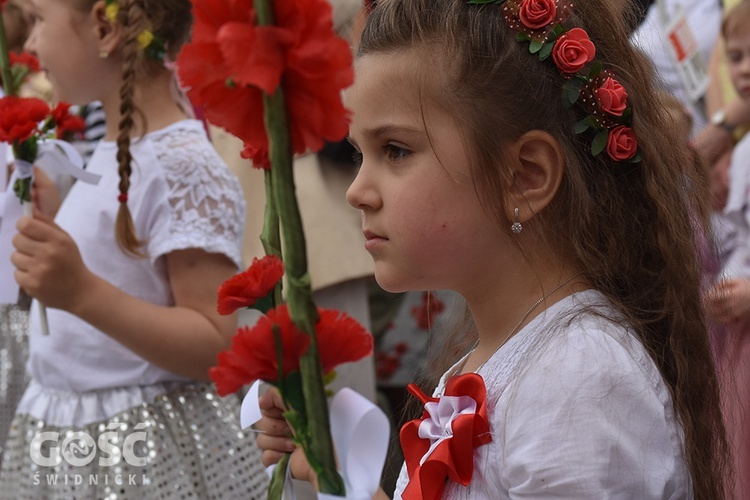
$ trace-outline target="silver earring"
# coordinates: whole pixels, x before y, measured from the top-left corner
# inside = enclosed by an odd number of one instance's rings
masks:
[[[511,226],[511,230],[514,234],[518,234],[522,231],[523,227],[521,223],[519,221],[519,209],[515,207],[514,212],[514,221],[512,225]]]

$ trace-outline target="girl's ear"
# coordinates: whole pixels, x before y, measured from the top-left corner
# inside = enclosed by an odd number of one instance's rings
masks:
[[[121,25],[112,21],[107,14],[107,5],[105,0],[98,0],[92,7],[90,13],[96,33],[95,33],[99,46],[99,52],[104,58],[115,52],[122,42],[123,36]]]
[[[532,130],[523,135],[511,145],[508,152],[513,166],[513,178],[510,191],[506,197],[505,207],[508,220],[514,220],[514,209],[519,208],[519,222],[523,222],[531,218],[542,210],[550,203],[557,193],[563,178],[565,161],[562,149],[556,139],[548,133],[540,130]]]

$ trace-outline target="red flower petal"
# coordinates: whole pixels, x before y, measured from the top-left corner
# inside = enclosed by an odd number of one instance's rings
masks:
[[[192,42],[184,47],[178,59],[178,70],[181,82],[189,89],[188,93],[195,103],[203,106],[208,120],[224,128],[244,142],[243,157],[252,158],[256,166],[268,167],[268,143],[263,120],[263,109],[260,89],[270,94],[283,81],[291,130],[292,149],[295,154],[320,149],[326,141],[335,141],[345,136],[348,130],[349,113],[341,104],[341,90],[353,82],[352,57],[348,43],[336,36],[333,30],[332,9],[327,0],[291,0],[274,3],[275,27],[258,27],[253,24],[254,14],[250,0],[228,0],[220,3],[210,0],[194,0],[194,25]]]
[[[0,99],[0,141],[12,143],[20,143],[29,138],[32,134],[38,130],[40,122],[45,121],[50,112],[49,106],[42,100],[35,98],[22,98],[14,96],[7,96]]]
[[[340,311],[319,309],[320,318],[316,326],[316,336],[323,372],[328,373],[337,366],[343,363],[356,361],[372,354],[373,346],[373,338],[354,318]]]
[[[260,259],[255,258],[247,270],[234,276],[222,284],[218,290],[218,300],[217,309],[219,313],[224,315],[232,313],[240,307],[250,307],[259,299],[263,298],[270,292],[283,276],[284,270],[283,264],[277,256],[268,255]]]
[[[311,339],[292,322],[286,305],[282,305],[270,311],[251,328],[240,328],[234,338],[230,349],[219,354],[218,365],[210,370],[209,375],[214,382],[220,395],[232,394],[245,385],[261,379],[275,384],[278,379],[278,364],[273,327],[278,327],[282,343],[282,372],[284,377],[299,369],[299,358],[307,351]],[[373,338],[353,319],[347,315],[334,310],[319,309],[320,319],[316,327],[316,335],[324,373],[328,372],[341,363],[357,360],[372,353]]]

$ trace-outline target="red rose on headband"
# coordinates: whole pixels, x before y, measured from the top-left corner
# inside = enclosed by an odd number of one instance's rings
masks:
[[[540,29],[545,27],[555,19],[557,13],[557,9],[555,0],[523,0],[520,6],[519,17],[523,25],[531,29]]]
[[[624,125],[620,125],[610,130],[607,143],[606,150],[610,157],[616,161],[621,161],[630,159],[634,157],[637,151],[638,144],[633,129]]]
[[[623,113],[627,106],[627,100],[628,94],[622,85],[616,80],[608,76],[602,85],[595,92],[596,99],[601,109],[610,114],[616,116],[622,116]]]
[[[556,41],[552,53],[553,59],[558,69],[565,74],[574,74],[581,70],[588,62],[592,61],[595,55],[595,47],[589,38],[585,30],[578,28],[574,28],[562,35]]]

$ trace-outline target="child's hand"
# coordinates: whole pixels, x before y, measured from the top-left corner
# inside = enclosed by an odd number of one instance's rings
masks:
[[[255,428],[263,432],[257,436],[257,443],[262,452],[262,461],[265,466],[276,464],[286,453],[292,453],[289,464],[293,478],[307,481],[317,486],[317,478],[306,458],[302,449],[296,446],[291,437],[291,430],[283,416],[285,409],[282,399],[276,388],[269,388],[259,399],[259,403],[263,417],[255,424]]]
[[[44,171],[37,167],[34,168],[34,179],[31,194],[31,200],[35,210],[41,213],[48,218],[53,218],[56,214],[61,204],[61,200],[59,192],[56,185],[47,175]]]
[[[17,224],[18,232],[12,240],[15,251],[11,256],[11,261],[16,268],[14,276],[21,288],[29,295],[40,300],[48,306],[70,311],[76,306],[76,302],[85,296],[85,286],[92,275],[84,265],[77,246],[71,237],[51,220],[37,211],[34,218],[21,217]]]
[[[719,282],[709,293],[707,298],[708,312],[719,321],[726,324],[750,317],[750,280],[742,279],[731,279]]]

